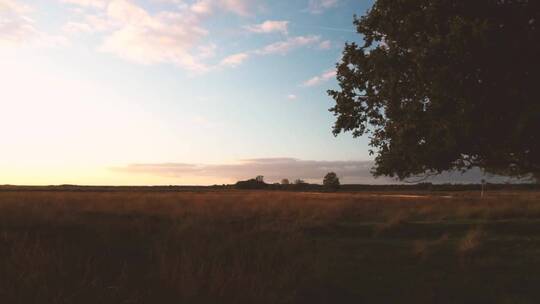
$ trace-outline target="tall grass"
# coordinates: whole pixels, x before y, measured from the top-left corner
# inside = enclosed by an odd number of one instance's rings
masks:
[[[434,249],[452,241],[454,233],[456,255],[470,255],[480,244],[480,234],[467,230],[454,232],[454,228],[420,229],[418,225],[429,223],[466,222],[482,223],[540,219],[540,194],[535,192],[507,193],[493,193],[482,199],[475,193],[462,193],[452,198],[433,196],[407,198],[378,195],[374,193],[312,193],[225,191],[191,193],[97,192],[0,192],[0,299],[5,303],[311,303],[334,300],[348,288],[355,289],[354,283],[348,287],[338,282],[342,275],[340,255],[347,255],[347,263],[356,263],[348,248],[367,251],[373,248],[355,247],[358,241],[386,240],[397,237],[410,239],[414,249],[401,257],[430,256]]]

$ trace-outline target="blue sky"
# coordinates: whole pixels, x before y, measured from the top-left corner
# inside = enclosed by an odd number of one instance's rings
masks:
[[[334,67],[345,41],[359,41],[352,24],[353,14],[362,14],[372,5],[371,1],[333,0],[266,1],[252,0],[0,0],[0,79],[8,89],[2,91],[0,124],[5,144],[1,159],[0,183],[48,184],[63,183],[94,184],[141,184],[200,183],[207,184],[232,181],[238,176],[191,176],[182,172],[171,174],[129,174],[113,169],[134,164],[176,164],[209,165],[240,164],[252,159],[286,158],[315,161],[369,161],[367,139],[354,139],[348,134],[335,137],[330,133],[334,118],[328,110],[333,104],[325,91],[336,86]]]

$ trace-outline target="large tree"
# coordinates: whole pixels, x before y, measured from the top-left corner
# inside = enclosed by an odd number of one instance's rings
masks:
[[[333,130],[334,134],[350,131],[355,137],[370,135],[371,153],[376,154],[374,174],[404,178],[454,169],[482,168],[490,172],[509,175],[540,177],[540,0],[377,0],[371,9],[362,17],[354,17],[354,23],[359,34],[363,35],[363,43],[346,43],[342,60],[337,66],[337,78],[341,89],[328,91],[337,104],[330,109],[337,117]]]

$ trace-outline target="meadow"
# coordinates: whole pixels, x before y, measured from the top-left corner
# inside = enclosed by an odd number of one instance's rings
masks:
[[[478,191],[444,192],[370,192],[338,193],[233,190],[185,192],[135,191],[0,191],[0,300],[4,303],[540,303],[540,191],[491,191],[481,198]]]

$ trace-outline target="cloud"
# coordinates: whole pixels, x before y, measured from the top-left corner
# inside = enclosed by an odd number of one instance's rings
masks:
[[[183,1],[179,0],[152,0],[158,2],[173,4],[180,8],[189,8],[194,13],[202,15],[208,15],[212,13],[217,9],[221,9],[230,12],[243,16],[251,16],[255,1],[249,0],[200,0],[194,1],[190,6]],[[60,0],[64,3],[88,8],[105,9],[109,3],[114,2],[114,0]]]
[[[15,0],[0,0],[0,47],[17,47],[23,45],[29,45],[39,47],[54,47],[67,44],[67,40],[61,36],[50,35],[36,28],[34,20],[28,15],[34,11],[29,5],[23,4]]]
[[[67,23],[62,29],[67,33],[100,33],[102,40],[101,44],[97,47],[98,51],[111,54],[127,61],[149,65],[153,64],[170,63],[194,73],[202,73],[220,67],[236,67],[249,57],[248,52],[232,55],[223,59],[215,64],[208,64],[207,60],[216,56],[217,46],[212,43],[202,44],[209,33],[203,26],[204,20],[217,11],[224,11],[243,16],[251,15],[255,1],[247,0],[196,0],[189,5],[184,2],[168,0],[160,0],[167,4],[173,5],[175,9],[168,9],[163,11],[151,12],[129,0],[61,0],[66,3],[85,9],[83,16],[77,15],[78,19]]]
[[[190,10],[195,13],[201,15],[209,15],[218,10],[228,11],[241,16],[252,16],[253,8],[255,1],[247,0],[197,0],[190,6]]]
[[[248,159],[232,164],[215,164],[211,165],[178,163],[146,164],[134,164],[112,170],[130,174],[148,174],[157,176],[183,178],[193,178],[197,177],[214,178],[221,180],[228,179],[232,182],[238,180],[252,178],[258,175],[263,175],[268,182],[278,181],[284,178],[295,179],[299,178],[312,182],[321,182],[324,175],[329,172],[336,172],[340,179],[345,183],[382,184],[397,183],[396,179],[386,178],[374,178],[370,172],[374,164],[372,161],[325,161],[303,160],[291,158],[263,158],[259,159]],[[473,169],[463,174],[456,172],[447,172],[427,180],[436,183],[478,183],[483,177],[490,182],[503,182],[510,181],[509,178],[497,176],[488,176],[478,169]]]
[[[86,7],[100,8],[102,9],[106,7],[108,1],[106,0],[62,0],[62,2],[69,4],[81,6]]]
[[[287,38],[286,40],[270,44],[256,50],[243,52],[231,55],[225,58],[220,62],[219,66],[226,67],[236,67],[242,64],[246,60],[250,57],[255,56],[262,56],[273,55],[277,54],[284,55],[298,48],[303,47],[309,46],[317,44],[320,40],[320,36],[298,36]]]
[[[283,55],[294,49],[301,47],[312,45],[316,44],[316,43],[320,42],[320,36],[309,35],[311,36],[303,36],[291,37],[283,41],[278,42],[270,44],[260,49],[255,51],[256,54],[262,55],[279,54]]]
[[[224,11],[243,16],[250,16],[256,2],[251,0],[199,0],[189,3],[170,0],[160,0],[176,8],[163,11],[151,12],[136,4],[131,0],[61,0],[64,2],[82,8],[85,13],[76,15],[79,19],[68,22],[63,28],[64,32],[71,34],[90,33],[98,33],[102,39],[97,51],[111,54],[127,61],[148,65],[168,63],[198,74],[225,67],[233,68],[239,66],[251,57],[278,54],[284,55],[297,48],[318,45],[323,47],[326,43],[318,36],[298,36],[279,41],[254,50],[248,50],[227,56],[219,60],[208,61],[216,56],[218,49],[217,45],[210,43],[202,44],[210,34],[202,25],[213,13]],[[245,27],[250,31],[257,33],[268,33],[277,32],[287,34],[289,21],[268,20],[262,23]]]
[[[248,16],[252,14],[253,5],[255,1],[245,0],[217,0],[218,5],[226,10],[230,11],[236,14],[243,16]]]
[[[213,6],[212,5],[212,1],[204,0],[200,0],[202,1],[198,1],[191,5],[190,9],[193,12],[200,15],[208,15],[212,13]]]
[[[105,32],[114,30],[117,26],[113,20],[109,19],[106,15],[100,14],[89,14],[85,16],[84,17],[84,23],[88,24],[92,28],[92,32]]]
[[[23,4],[16,0],[0,0],[0,13],[7,12],[11,12],[19,14],[25,13],[31,11],[31,9],[29,5]]]
[[[319,45],[319,48],[325,50],[331,49],[332,45],[331,41],[327,40],[324,40],[326,41],[322,41]]]
[[[215,57],[216,55],[217,45],[214,43],[208,43],[210,44],[198,46],[197,50],[198,58],[202,59],[206,59]]]
[[[339,4],[339,0],[310,0],[308,6],[307,11],[313,14],[319,14],[323,12],[328,9],[335,7]]]
[[[273,33],[277,32],[279,33],[288,34],[288,26],[289,22],[287,21],[273,21],[269,20],[259,24],[247,26],[245,27],[248,31],[256,33]]]
[[[94,32],[94,30],[92,26],[88,24],[84,23],[76,22],[68,22],[63,26],[62,30],[67,33],[70,34],[90,33]]]
[[[220,62],[220,66],[232,67],[236,67],[243,63],[243,62],[250,57],[247,53],[239,53],[237,54],[231,55],[225,58]]]
[[[307,87],[311,87],[319,85],[332,79],[336,77],[336,69],[332,69],[310,79],[305,81],[302,85],[302,86]]]
[[[297,95],[293,94],[289,94],[288,96],[287,94],[287,99],[290,100],[296,100],[298,98]]]
[[[0,45],[7,46],[14,46],[22,44],[32,39],[36,38],[39,34],[37,30],[34,26],[33,20],[23,14],[24,12],[23,7],[16,2],[12,1],[0,0]]]
[[[153,15],[142,8],[126,0],[114,0],[107,5],[105,18],[94,17],[94,24],[99,23],[101,29],[106,30],[114,28],[104,39],[98,50],[102,52],[110,53],[129,61],[143,64],[172,63],[193,72],[205,72],[208,68],[198,57],[191,54],[191,52],[203,37],[207,36],[207,31],[200,26],[199,20],[183,12],[160,12]],[[203,52],[203,58],[209,53]]]

